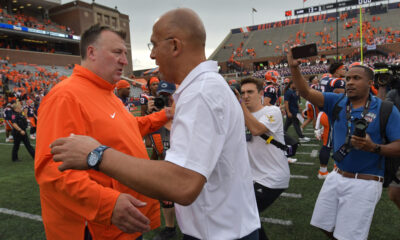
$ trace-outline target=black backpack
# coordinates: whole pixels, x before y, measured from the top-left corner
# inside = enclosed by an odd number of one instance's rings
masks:
[[[385,157],[385,165],[384,178],[383,187],[388,187],[391,182],[394,181],[397,183],[400,183],[400,180],[396,176],[397,171],[400,166],[400,158],[395,158]],[[382,139],[382,144],[385,144],[389,142],[386,135],[386,126],[390,115],[394,106],[392,102],[386,101],[382,101],[380,109],[380,132]],[[333,109],[332,116],[332,121],[331,126],[333,127],[334,120],[338,119],[338,116],[342,108],[337,105],[344,98],[344,94],[336,103]],[[381,155],[381,160],[383,157]],[[382,165],[380,164],[379,168]]]
[[[400,158],[395,158],[385,157],[385,169],[383,187],[388,187],[391,182],[394,181],[397,183],[400,183],[400,181],[397,177],[396,174],[400,166]],[[393,103],[388,101],[382,101],[381,107],[380,110],[380,132],[382,139],[383,144],[389,143],[389,142],[386,135],[386,127],[388,120],[393,108]]]

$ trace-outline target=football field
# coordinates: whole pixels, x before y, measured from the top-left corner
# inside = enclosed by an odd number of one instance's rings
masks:
[[[310,142],[299,147],[297,157],[298,161],[294,164],[290,164],[291,175],[290,186],[285,192],[271,207],[261,214],[263,225],[270,239],[286,240],[314,240],[327,239],[320,231],[309,225],[314,205],[323,181],[317,178],[319,163],[318,157],[311,157],[312,153],[319,149],[319,142],[314,139]],[[5,134],[0,132],[0,240],[45,239],[44,229],[40,217],[41,211],[38,186],[34,178],[33,161],[26,150],[22,145],[19,154],[21,162],[11,163],[11,155],[12,143],[5,143]],[[384,189],[380,200],[376,208],[369,236],[373,240],[393,240],[400,239],[400,212],[388,198],[386,189]],[[144,239],[151,239],[160,230],[155,230],[144,235]],[[307,137],[312,137],[312,130],[310,126],[304,130]],[[333,161],[329,162],[328,170],[332,169]],[[294,136],[292,129],[290,127],[290,133]],[[180,239],[180,233],[175,239]]]

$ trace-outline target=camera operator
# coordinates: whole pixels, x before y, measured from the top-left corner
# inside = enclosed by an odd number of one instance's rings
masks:
[[[384,65],[376,64],[377,72],[378,72],[375,76],[375,82],[378,87],[378,97],[384,100],[392,102],[400,111],[400,76],[397,70],[400,70],[400,60],[398,60],[397,64],[391,66],[391,69],[395,70],[391,75],[389,74],[383,75],[379,73],[379,69],[382,68],[388,69],[386,68],[390,67],[385,64]],[[389,198],[396,204],[400,210],[400,184],[393,181],[389,186],[388,191]],[[396,174],[398,179],[400,179],[400,167]],[[391,91],[387,92],[388,88]]]
[[[150,97],[148,101],[148,110],[151,112],[155,111],[159,111],[165,107],[172,107],[173,101],[172,94],[175,92],[176,88],[175,84],[169,83],[164,81],[160,81],[156,93],[157,97]],[[176,234],[175,219],[175,212],[174,203],[170,201],[160,201],[161,203],[164,218],[165,222],[165,228],[160,231],[152,240],[165,240],[174,238]],[[166,152],[170,146],[170,134],[171,120],[156,133],[161,137],[161,139],[163,148],[161,152],[157,152],[158,159],[163,160],[165,159]],[[153,147],[153,151],[159,149],[155,144],[156,137],[154,133],[150,136]]]
[[[283,121],[281,112],[279,107],[275,106],[263,106],[261,100],[264,95],[263,86],[260,80],[253,78],[246,78],[241,81],[241,105],[244,115],[246,126],[251,133],[252,137],[247,142],[247,146],[252,173],[257,204],[259,213],[268,208],[281,194],[289,186],[290,172],[287,159],[283,151],[276,146],[267,143],[259,135],[266,134],[271,136],[279,142],[284,143]],[[259,234],[259,239],[262,240],[268,239],[262,225]],[[238,99],[240,98],[239,92],[235,89],[234,91]]]
[[[317,199],[311,221],[311,225],[318,227],[332,239],[367,239],[375,207],[381,195],[384,172],[384,165],[383,156],[394,157],[400,156],[400,126],[396,123],[400,122],[400,114],[396,107],[392,109],[386,128],[386,134],[390,143],[383,145],[379,126],[381,100],[370,94],[370,88],[373,82],[373,72],[370,68],[360,65],[352,67],[346,74],[346,94],[321,93],[310,88],[300,73],[298,60],[294,60],[290,51],[288,55],[288,59],[293,78],[301,96],[322,109],[328,116],[331,122],[333,117],[335,120],[332,125],[333,131],[333,141],[334,157],[337,168],[329,174],[325,180]],[[366,123],[366,128],[362,129],[358,125],[360,121]],[[337,114],[333,113],[334,108],[338,110]]]

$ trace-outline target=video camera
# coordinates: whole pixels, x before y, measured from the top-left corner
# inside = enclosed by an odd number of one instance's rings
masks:
[[[374,84],[376,87],[383,86],[388,86],[392,89],[400,89],[400,64],[391,64],[389,65],[385,63],[375,63],[374,66]]]

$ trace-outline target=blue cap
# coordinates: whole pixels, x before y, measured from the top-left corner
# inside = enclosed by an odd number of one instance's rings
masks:
[[[173,94],[175,92],[176,88],[175,84],[169,83],[165,81],[160,81],[160,83],[158,85],[157,94],[164,92],[166,93]]]

